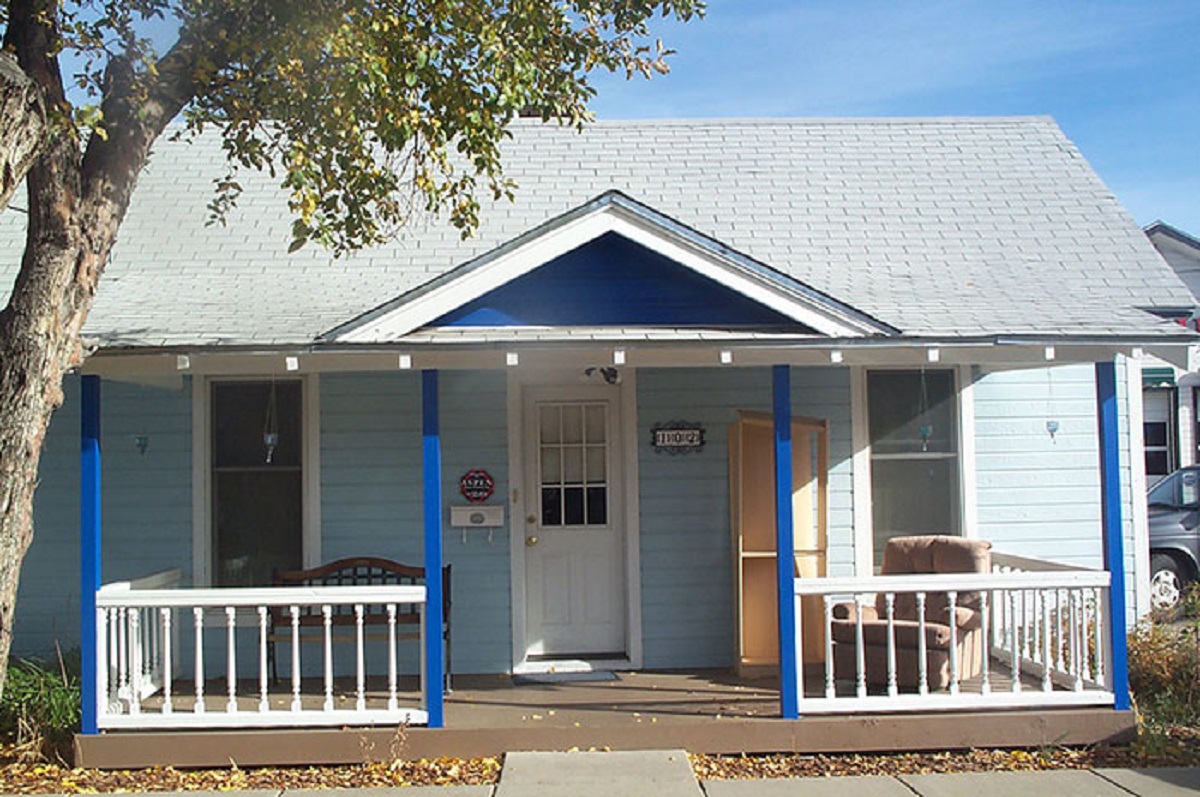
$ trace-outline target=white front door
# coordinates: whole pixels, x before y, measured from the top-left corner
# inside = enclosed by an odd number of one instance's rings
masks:
[[[611,388],[534,389],[526,393],[524,405],[526,512],[524,520],[526,651],[527,658],[623,658],[626,654],[626,598],[623,511],[621,490],[617,391]]]

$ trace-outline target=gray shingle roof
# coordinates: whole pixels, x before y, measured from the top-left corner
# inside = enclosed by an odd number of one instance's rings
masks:
[[[225,227],[205,226],[213,179],[222,175],[222,153],[214,136],[189,145],[162,140],[142,177],[85,332],[111,346],[299,345],[612,189],[912,336],[1049,335],[1152,335],[1178,332],[1139,308],[1190,303],[1190,294],[1054,122],[1045,118],[987,119],[658,121],[597,123],[583,132],[522,121],[504,151],[506,169],[520,186],[516,201],[484,206],[480,234],[465,243],[445,222],[432,218],[413,225],[391,244],[336,261],[315,245],[288,256],[290,222],[283,195],[266,175],[243,174],[244,196]],[[6,296],[19,253],[21,216],[10,212],[0,218],[0,293]]]

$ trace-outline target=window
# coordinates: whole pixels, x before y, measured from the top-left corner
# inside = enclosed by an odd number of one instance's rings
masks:
[[[871,371],[867,377],[868,419],[871,448],[871,484],[873,515],[873,541],[876,569],[881,565],[883,548],[889,538],[913,534],[958,534],[960,529],[958,415],[954,371],[922,369],[918,371]]]
[[[1147,389],[1143,391],[1144,407],[1144,421],[1143,426],[1145,465],[1146,475],[1151,478],[1165,476],[1175,469],[1175,436],[1173,430],[1173,420],[1175,413],[1175,397],[1173,389]]]
[[[1151,489],[1148,495],[1148,505],[1152,507],[1179,509],[1194,507],[1200,502],[1200,472],[1195,467],[1178,471],[1169,477],[1162,480]]]
[[[607,467],[607,404],[544,403],[538,406],[539,438],[539,460],[542,525],[561,527],[603,526],[607,524],[608,510]]]
[[[274,569],[295,569],[302,566],[303,540],[303,431],[302,382],[298,380],[214,382],[211,386],[211,483],[213,580],[214,586],[268,586]]]

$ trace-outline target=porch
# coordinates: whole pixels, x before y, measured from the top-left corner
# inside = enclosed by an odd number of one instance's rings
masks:
[[[727,671],[618,673],[612,680],[536,683],[501,675],[456,676],[454,691],[445,697],[445,729],[383,727],[217,731],[127,731],[76,737],[76,766],[124,769],[152,765],[199,766],[312,765],[406,758],[498,756],[509,750],[632,749],[680,748],[709,753],[918,751],[982,747],[1029,747],[1122,742],[1135,732],[1132,712],[1115,712],[1109,707],[1070,707],[1033,711],[1020,709],[806,716],[799,723],[779,720],[779,692],[774,679],[741,679]],[[335,701],[353,702],[356,687],[351,677],[335,681]],[[368,679],[368,701],[386,701],[386,684],[380,679]],[[419,700],[416,678],[401,679],[401,700]],[[321,702],[322,684],[305,680],[306,699],[314,708]],[[820,668],[809,667],[805,683],[821,683]],[[242,698],[244,711],[257,711],[257,700]],[[277,698],[280,710],[291,699],[282,695]]]
[[[1114,698],[1108,573],[996,553],[992,573],[796,580],[796,617],[812,616],[812,598],[824,607],[818,646],[804,647],[812,633],[797,633],[796,660],[804,662],[794,686],[801,722],[782,722],[779,677],[744,678],[725,670],[557,673],[539,676],[455,675],[452,692],[432,697],[441,704],[445,728],[428,728],[426,675],[400,675],[394,624],[384,645],[369,642],[360,622],[339,660],[331,624],[302,654],[298,635],[279,681],[267,674],[267,607],[331,609],[381,601],[393,615],[398,604],[424,604],[423,588],[177,589],[170,573],[106,587],[98,593],[100,644],[99,735],[78,737],[79,765],[128,768],[166,762],[180,766],[361,761],[365,758],[497,755],[510,749],[636,748],[681,747],[698,752],[821,752],[1103,743],[1120,739],[1135,727],[1131,711],[1113,711]],[[869,673],[861,621],[848,651],[835,654],[834,605],[847,599],[860,605],[877,596],[891,607],[904,595],[931,602],[977,600],[982,619],[976,630],[987,652],[971,666],[949,646],[948,684],[936,683],[926,649],[906,650],[897,643],[901,621],[887,614],[886,674]],[[917,683],[905,682],[903,672],[919,672]],[[423,637],[418,659],[426,661]],[[181,641],[191,648],[181,658]]]

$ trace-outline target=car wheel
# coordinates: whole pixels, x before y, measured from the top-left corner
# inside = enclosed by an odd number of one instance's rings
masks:
[[[1154,610],[1169,610],[1175,608],[1182,598],[1185,575],[1181,566],[1174,558],[1166,554],[1153,554],[1151,561],[1151,605]]]

